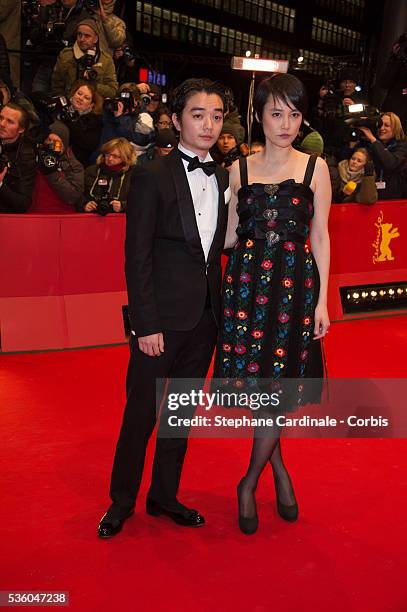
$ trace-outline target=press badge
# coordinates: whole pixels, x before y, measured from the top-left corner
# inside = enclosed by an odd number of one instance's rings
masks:
[[[378,190],[383,189],[387,188],[386,187],[386,183],[383,181],[377,181],[376,183],[376,187]]]

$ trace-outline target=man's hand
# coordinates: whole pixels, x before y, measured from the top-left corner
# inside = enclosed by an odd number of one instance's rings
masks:
[[[95,201],[90,201],[85,205],[84,210],[87,212],[92,212],[96,210],[97,209],[97,205]]]
[[[121,212],[122,208],[121,206],[121,202],[117,200],[112,200],[110,203],[114,211],[114,212],[118,213]]]
[[[350,98],[347,97],[343,99],[343,104],[348,105],[346,106],[352,105],[354,104],[353,100]]]
[[[148,84],[146,83],[138,83],[136,86],[139,90],[141,94],[148,94],[150,90],[150,88]]]
[[[164,351],[164,342],[163,335],[162,332],[138,338],[139,349],[144,353],[149,356],[160,356]]]

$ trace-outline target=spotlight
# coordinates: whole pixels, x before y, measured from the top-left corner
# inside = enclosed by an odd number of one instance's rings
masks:
[[[298,63],[302,63],[304,61],[304,57],[300,55],[297,59],[297,61]]]
[[[251,51],[249,50],[247,50],[245,54],[245,55],[248,59],[251,55]]]

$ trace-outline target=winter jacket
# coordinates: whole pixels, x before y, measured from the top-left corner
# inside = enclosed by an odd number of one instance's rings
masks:
[[[34,147],[30,141],[23,136],[14,143],[2,145],[3,153],[9,162],[10,166],[3,180],[3,184],[0,188],[0,212],[13,214],[18,213],[25,213],[31,205],[32,193],[35,181],[36,173],[36,163]]]
[[[106,179],[108,183],[108,189],[107,193],[109,201],[114,200],[120,201],[122,206],[122,212],[126,208],[133,167],[131,167],[127,170],[111,170],[103,164],[88,167],[85,172],[85,195],[82,201],[77,207],[79,211],[84,211],[85,204],[91,201],[97,201],[105,192],[104,188],[99,187],[98,182],[101,179]]]
[[[407,141],[399,141],[392,139],[385,144],[378,140],[368,145],[371,152],[376,171],[377,181],[383,181],[386,185],[385,189],[378,189],[379,200],[400,199],[407,197]]]
[[[84,184],[84,170],[82,164],[80,164],[70,149],[61,156],[59,168],[50,173],[43,173],[40,169],[37,174],[33,198],[33,203],[29,213],[46,212],[76,212],[76,206],[83,200]]]
[[[57,96],[64,96],[68,97],[73,84],[80,77],[80,66],[77,60],[84,55],[76,43],[73,47],[69,47],[62,50],[59,55],[52,75],[51,84],[52,95]],[[118,86],[116,76],[114,63],[111,56],[100,50],[98,61],[94,64],[93,68],[98,74],[96,81],[97,92],[103,97],[115,97]]]

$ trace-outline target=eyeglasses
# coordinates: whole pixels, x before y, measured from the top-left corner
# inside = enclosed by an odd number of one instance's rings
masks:
[[[106,153],[104,154],[105,158],[110,158],[115,159],[120,161],[122,156],[111,153]]]

